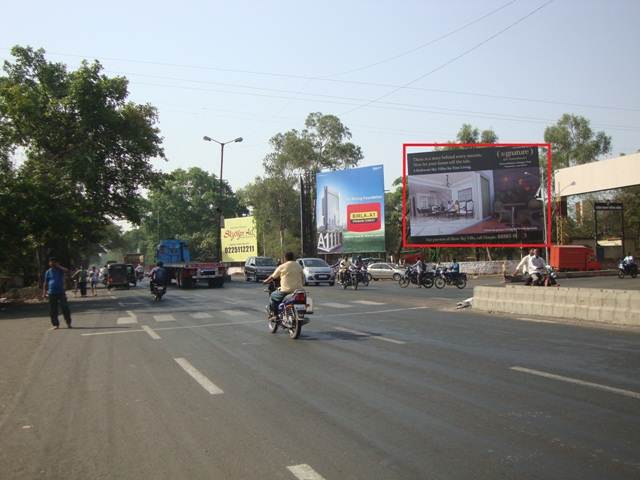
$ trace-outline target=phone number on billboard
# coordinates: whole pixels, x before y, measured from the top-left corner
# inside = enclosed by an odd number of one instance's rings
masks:
[[[225,247],[224,249],[224,253],[230,254],[237,253],[245,253],[254,252],[255,248],[254,246],[250,245],[247,245],[243,246],[233,246]]]

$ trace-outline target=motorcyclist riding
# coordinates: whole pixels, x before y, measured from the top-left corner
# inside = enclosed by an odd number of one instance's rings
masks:
[[[277,279],[280,279],[280,287],[272,292],[270,296],[271,302],[271,315],[276,315],[280,304],[285,297],[296,290],[304,288],[304,274],[302,268],[298,263],[294,261],[294,256],[293,252],[285,252],[285,262],[276,268],[277,269],[262,282],[268,284]]]
[[[351,261],[345,256],[340,260],[339,267],[339,283],[344,283],[345,277],[345,276],[350,269],[352,265],[351,266]]]
[[[545,261],[539,256],[539,249],[534,249],[532,254],[529,259],[527,268],[530,278],[527,283],[530,284],[530,283],[537,284],[542,280],[546,265]]]
[[[149,276],[150,278],[150,290],[153,294],[155,286],[162,287],[166,287],[167,281],[167,272],[163,265],[163,261],[158,261],[155,266],[151,271]]]

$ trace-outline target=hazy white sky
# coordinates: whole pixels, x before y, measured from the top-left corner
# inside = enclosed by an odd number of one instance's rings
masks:
[[[0,36],[0,59],[9,59],[9,48],[16,44],[45,48],[50,58],[76,66],[81,58],[101,60],[108,74],[122,74],[129,77],[132,100],[151,103],[158,107],[168,162],[156,163],[163,170],[196,166],[219,173],[219,148],[201,140],[204,134],[223,141],[242,136],[246,140],[226,148],[224,177],[237,189],[262,172],[262,159],[269,150],[268,140],[275,133],[302,126],[308,112],[336,113],[352,131],[353,141],[364,149],[363,165],[384,164],[386,186],[401,174],[402,142],[451,141],[463,122],[497,131],[501,141],[543,142],[543,129],[568,111],[591,119],[593,128],[613,136],[613,154],[640,150],[640,29],[640,0],[555,0],[525,19],[521,19],[548,1],[544,0],[428,1],[266,1],[202,2],[134,1],[88,2],[64,1],[8,2],[3,3]],[[391,87],[404,85],[419,78],[408,90]],[[463,26],[495,10],[492,14],[468,26]]]

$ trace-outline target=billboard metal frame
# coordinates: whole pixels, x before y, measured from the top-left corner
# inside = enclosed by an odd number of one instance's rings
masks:
[[[460,143],[403,143],[402,174],[402,248],[409,248],[472,248],[476,247],[485,248],[542,248],[549,249],[552,245],[551,238],[551,205],[552,201],[551,192],[552,162],[551,143],[476,143],[472,144]],[[503,147],[534,147],[547,149],[546,204],[546,217],[543,243],[435,243],[425,244],[408,242],[407,231],[406,205],[407,201],[407,149],[415,147],[443,147],[452,148]]]

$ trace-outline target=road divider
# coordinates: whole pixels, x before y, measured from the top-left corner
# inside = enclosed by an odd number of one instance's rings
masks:
[[[640,326],[640,291],[586,288],[556,287],[536,287],[508,285],[504,287],[478,286],[474,287],[473,309],[477,310],[522,315],[534,315],[553,318],[559,318],[579,320],[609,324],[633,326]]]

